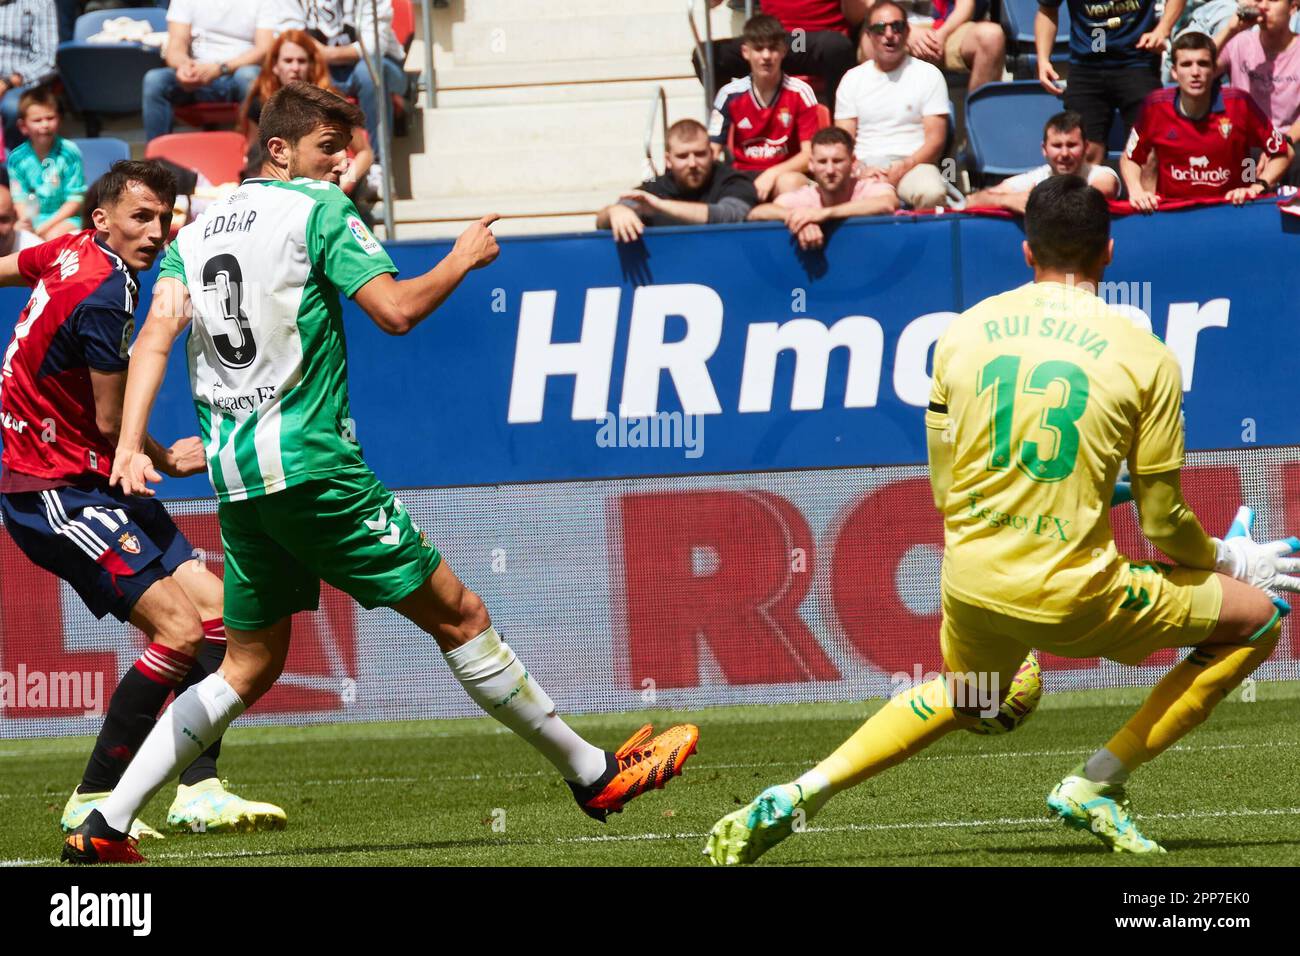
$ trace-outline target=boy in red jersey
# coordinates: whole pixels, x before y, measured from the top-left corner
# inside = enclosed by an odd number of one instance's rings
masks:
[[[1133,207],[1146,212],[1156,211],[1162,199],[1224,198],[1237,206],[1275,188],[1292,160],[1293,152],[1283,133],[1276,128],[1247,92],[1215,84],[1216,50],[1212,40],[1204,33],[1186,32],[1172,46],[1173,74],[1178,87],[1162,89],[1148,95],[1119,165]],[[1142,167],[1154,151],[1158,168],[1155,193],[1147,191],[1141,183]],[[1258,162],[1251,155],[1252,148],[1263,151]]]
[[[717,93],[709,128],[710,138],[719,150],[731,146],[734,168],[751,176],[759,199],[764,202],[781,193],[804,187],[811,149],[811,138],[818,128],[816,93],[804,81],[785,75],[781,67],[789,45],[781,23],[767,14],[752,17],[744,27],[742,53],[751,68],[750,75],[728,83]]]
[[[118,162],[102,180],[92,228],[64,236],[0,259],[0,285],[31,285],[33,292],[4,354],[0,386],[0,415],[5,442],[0,467],[0,513],[15,544],[35,563],[66,580],[98,618],[108,614],[137,626],[151,642],[117,686],[81,783],[66,805],[61,823],[66,830],[76,828],[115,785],[167,699],[216,670],[225,654],[221,582],[196,559],[194,550],[158,502],[124,495],[108,485],[119,427],[138,288],[136,271],[151,267],[167,237],[175,191],[173,176],[154,162]],[[226,792],[215,769],[219,740],[181,773],[181,786],[167,818],[173,826],[201,828],[284,826],[284,811],[269,804],[252,804]],[[206,467],[201,441],[193,436],[164,449],[150,438],[149,451],[159,469],[175,477],[196,474]],[[137,820],[133,831],[149,831]]]

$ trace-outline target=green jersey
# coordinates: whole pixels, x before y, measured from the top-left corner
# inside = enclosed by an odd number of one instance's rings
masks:
[[[213,204],[198,220],[182,228],[166,253],[159,276],[183,280],[192,299],[193,323],[187,346],[192,392],[213,486],[220,501],[235,501],[278,492],[303,482],[363,464],[349,413],[346,352],[340,294],[350,297],[376,274],[397,272],[389,256],[366,228],[349,198],[332,183],[301,178],[286,182],[264,179],[247,180],[228,198]]]

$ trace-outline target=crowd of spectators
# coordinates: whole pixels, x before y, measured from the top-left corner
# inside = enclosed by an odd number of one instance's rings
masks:
[[[392,0],[377,0],[375,23],[370,0],[162,0],[155,5],[166,9],[166,39],[161,48],[161,65],[145,73],[140,90],[140,122],[147,142],[174,131],[176,109],[201,104],[224,104],[238,110],[237,128],[254,147],[262,103],[285,82],[305,81],[358,101],[366,118],[366,130],[359,130],[350,146],[351,164],[341,184],[364,210],[377,193],[382,174],[378,131],[380,110],[386,108],[392,129],[393,97],[380,97],[361,48],[378,35],[385,86],[392,93],[407,94],[403,46],[394,33]],[[81,154],[76,144],[60,135],[62,96],[56,57],[59,45],[72,39],[77,17],[97,9],[153,6],[155,0],[1,0],[0,5],[0,110],[4,148],[0,152],[0,246],[17,248],[80,228],[86,184]],[[128,23],[115,25],[123,37],[139,38],[150,31]],[[190,171],[189,181],[214,186]]]
[[[1159,11],[1155,0],[1064,0],[1071,18],[1066,62],[1052,60],[1062,0],[1039,0],[1034,26],[1037,81],[1063,105],[1042,130],[1043,165],[994,183],[960,183],[951,99],[954,84],[972,90],[1007,79],[1006,38],[1000,25],[989,20],[989,0],[760,0],[761,10],[736,39],[715,41],[714,58],[720,85],[710,128],[715,149],[709,182],[732,181],[732,172],[752,179],[755,195],[747,219],[783,221],[800,249],[819,248],[826,240],[822,222],[898,210],[963,209],[1022,214],[1031,188],[1052,175],[1079,175],[1106,197],[1142,214],[1206,199],[1241,204],[1285,186],[1300,186],[1293,139],[1300,134],[1300,0],[1165,0]],[[636,215],[636,228],[614,229],[616,241],[635,241],[647,223],[736,221],[735,209],[668,220],[625,196],[627,215]],[[812,129],[807,124],[813,98],[834,106],[829,129],[824,112]],[[1121,156],[1113,151],[1120,131],[1128,140]],[[697,49],[696,72],[706,75]],[[606,209],[598,225],[613,224]]]

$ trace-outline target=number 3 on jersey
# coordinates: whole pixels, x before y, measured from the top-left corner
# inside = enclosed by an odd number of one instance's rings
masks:
[[[201,277],[205,294],[215,294],[220,304],[220,312],[226,322],[234,323],[237,338],[233,340],[231,332],[213,332],[213,343],[223,363],[232,368],[245,368],[253,362],[257,353],[256,343],[251,332],[249,320],[244,311],[242,270],[235,256],[228,254],[220,254],[212,257],[204,264]]]
[[[1055,482],[1069,476],[1075,468],[1079,442],[1077,422],[1084,412],[1088,401],[1090,388],[1086,373],[1078,366],[1068,361],[1052,360],[1040,363],[1031,370],[1022,386],[1018,389],[1021,358],[1013,355],[1002,355],[988,362],[979,373],[978,392],[991,391],[988,469],[1000,471],[1006,470],[1011,466],[1014,407],[1018,392],[1031,396],[1045,396],[1054,382],[1063,383],[1062,403],[1045,407],[1038,418],[1038,428],[1055,435],[1054,452],[1050,457],[1043,457],[1044,443],[1028,439],[1020,441],[1016,465],[1027,477],[1040,482]]]

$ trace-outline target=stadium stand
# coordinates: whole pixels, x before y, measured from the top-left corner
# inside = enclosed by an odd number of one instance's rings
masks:
[[[149,142],[145,154],[146,158],[165,158],[182,166],[201,172],[214,185],[238,181],[245,159],[245,139],[241,134],[231,131],[207,131],[209,132],[176,133],[158,137]]]
[[[1037,61],[1034,38],[1034,21],[1038,6],[1036,0],[1001,0],[1001,22],[1007,35],[1007,65],[1017,77],[1032,77],[1036,75]],[[1070,24],[1068,7],[1061,4],[1057,34],[1053,49],[1053,61],[1065,59],[1067,53]]]
[[[1035,79],[1003,83],[987,84],[968,96],[965,103],[965,121],[968,145],[965,160],[973,181],[984,185],[990,180],[1019,173],[1041,164],[1042,128],[1047,119],[1061,110],[1061,100],[1044,91]]]
[[[124,18],[131,20],[147,22],[155,32],[167,32],[166,9],[159,7],[129,7],[104,9],[83,14],[77,18],[74,27],[73,42],[89,42],[90,38],[104,31],[105,23],[110,20]]]
[[[438,97],[408,140],[397,140],[399,196],[394,208],[400,238],[456,235],[471,218],[492,210],[510,218],[496,229],[501,234],[591,228],[595,212],[643,173],[647,113],[660,86],[665,92],[670,120],[690,117],[705,121],[705,98],[690,64],[691,34],[682,0],[644,0],[631,14],[600,0],[571,0],[543,8],[526,0],[475,0],[463,7],[433,11]],[[723,5],[709,12],[714,37],[738,33],[744,15]],[[423,43],[417,39],[408,54],[407,69],[414,72],[423,60]],[[657,124],[652,131],[654,156],[662,155],[662,136]],[[696,20],[702,30],[704,0],[697,0]],[[411,149],[408,190],[403,150]],[[495,157],[490,165],[480,160],[488,151]]]
[[[132,158],[129,144],[122,140],[110,137],[98,137],[96,138],[78,138],[71,140],[81,151],[85,181],[88,185],[93,183],[108,170],[114,162]]]
[[[65,91],[74,109],[82,116],[88,138],[99,136],[103,116],[139,115],[142,80],[147,72],[163,65],[158,49],[137,44],[92,44],[81,38],[98,33],[104,19],[101,12],[78,18],[74,40],[57,47],[56,63]],[[142,8],[137,11],[110,11],[119,14],[126,12],[152,15],[166,12]]]

